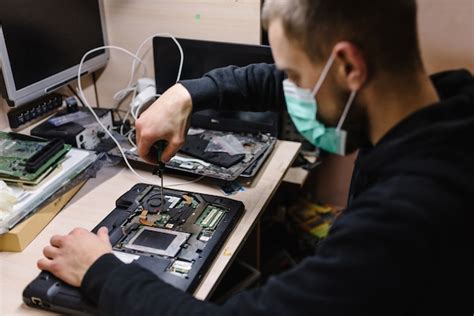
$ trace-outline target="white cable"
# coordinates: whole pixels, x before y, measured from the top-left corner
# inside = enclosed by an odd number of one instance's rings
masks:
[[[146,43],[150,40],[157,36],[166,36],[172,39],[176,45],[180,53],[180,63],[177,76],[176,82],[180,81],[183,66],[184,62],[184,53],[182,48],[180,44],[177,40],[172,34],[168,33],[157,33],[148,37],[141,43],[136,52],[135,55],[140,58],[140,53]],[[132,85],[133,80],[135,76],[135,72],[139,69],[135,59],[132,64],[131,73],[129,81],[126,88],[120,90],[114,95],[114,99],[119,102],[126,98],[131,91],[136,90],[136,85],[134,88]],[[144,67],[144,72],[143,77],[147,76],[148,71],[146,65],[141,63]],[[144,58],[148,51],[146,51],[142,58]]]
[[[93,49],[84,54],[79,65],[78,72],[78,78],[77,76],[78,83],[78,87],[79,93],[84,103],[89,109],[96,120],[102,128],[109,136],[114,141],[123,157],[127,165],[134,174],[143,181],[148,182],[150,180],[145,179],[134,170],[131,166],[124,152],[122,147],[119,143],[106,127],[102,123],[93,109],[90,105],[85,96],[83,92],[81,78],[81,72],[83,64],[87,56],[96,51],[104,49],[116,49],[125,53],[135,59],[139,59],[138,57],[129,51],[123,48],[115,46],[104,46],[97,48]],[[141,64],[143,62],[140,60]]]
[[[138,119],[139,115],[141,112],[142,107],[148,103],[151,98],[150,99],[143,103],[138,105],[139,106],[131,107],[130,111],[133,118],[136,120]],[[151,97],[159,97],[162,95],[160,94],[156,94]]]
[[[123,135],[126,137],[128,137],[129,134],[134,132],[135,130],[135,128],[131,128],[128,132]]]
[[[180,80],[182,72],[184,61],[184,53],[182,47],[176,38],[172,34],[168,33],[157,33],[148,37],[141,43],[136,51],[135,56],[140,59],[140,53],[146,43],[152,39],[157,36],[166,36],[172,39],[176,45],[179,51],[180,55],[180,62],[176,82]],[[134,59],[132,63],[131,73],[129,81],[126,88],[122,89],[115,93],[114,98],[118,103],[128,96],[130,92],[134,92],[134,96],[130,104],[134,103],[137,92],[137,85],[132,86],[133,79],[136,71],[138,67],[136,63],[137,59]],[[136,121],[140,112],[141,106],[140,107],[131,109],[131,115]],[[144,76],[146,76],[147,72],[146,65],[143,63],[139,63],[144,66],[145,71]],[[161,95],[157,93],[156,97],[160,97]],[[145,57],[146,51],[143,57]]]
[[[90,111],[93,116],[101,127],[108,135],[113,140],[120,152],[123,157],[126,164],[133,174],[142,181],[149,183],[158,183],[155,179],[151,180],[144,177],[138,174],[133,168],[130,164],[122,147],[115,137],[112,134],[104,125],[99,118],[87,100],[82,87],[81,77],[82,69],[84,62],[88,55],[99,50],[108,49],[116,49],[130,56],[136,60],[143,64],[142,60],[135,55],[129,51],[121,47],[109,45],[96,48],[89,51],[84,54],[79,64],[77,77],[79,94],[81,97],[85,105]],[[182,183],[168,184],[165,186],[170,187],[179,186],[199,181],[204,177],[200,177],[200,178],[187,182]]]
[[[132,141],[133,131],[136,129],[134,128],[130,130],[127,134],[128,134],[127,138],[128,138],[130,144],[135,148],[137,147],[137,146],[133,140]]]
[[[172,39],[176,45],[180,53],[180,65],[179,65],[177,77],[176,82],[180,80],[182,72],[182,70],[184,62],[184,53],[182,47],[176,38],[176,37],[169,33],[156,33],[146,38],[141,44],[138,48],[136,52],[136,56],[139,56],[140,52],[145,44],[150,40],[158,36],[164,36],[168,37]],[[135,60],[134,59],[132,66],[132,74],[134,75],[136,64]],[[131,80],[129,84],[130,85],[133,80],[133,78],[131,78]]]
[[[131,103],[129,104],[133,104],[137,95],[137,89],[136,89],[133,91]],[[132,116],[135,119],[133,120],[137,120],[137,117],[132,114],[134,114],[133,112],[133,108],[132,110],[131,106],[129,106],[130,110],[130,112]]]
[[[130,114],[130,110],[128,110],[125,115],[122,121],[122,123],[120,127],[120,134],[123,135],[124,135],[123,129],[125,125],[125,123],[127,119]]]
[[[126,98],[130,93],[136,90],[136,87],[134,86],[132,87],[127,87],[118,91],[114,94],[113,99],[119,102]]]
[[[206,176],[200,176],[199,178],[186,182],[181,183],[177,183],[169,185],[167,183],[166,187],[172,187],[183,186],[181,185],[196,183],[203,179]]]

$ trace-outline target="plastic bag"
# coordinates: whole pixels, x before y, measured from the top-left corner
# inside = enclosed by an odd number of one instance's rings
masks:
[[[233,156],[233,155],[244,154],[247,152],[241,142],[234,136],[229,134],[229,135],[215,137],[210,140],[208,145],[205,150],[207,152],[223,152]]]
[[[4,216],[9,215],[7,214],[11,211],[17,200],[16,196],[14,195],[12,191],[7,185],[4,181],[0,180],[0,220],[2,220]]]

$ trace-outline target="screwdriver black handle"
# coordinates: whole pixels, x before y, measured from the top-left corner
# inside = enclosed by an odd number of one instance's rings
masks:
[[[156,156],[157,158],[158,163],[158,167],[162,170],[164,169],[165,165],[162,161],[162,156],[163,152],[168,144],[169,143],[165,140],[159,140],[152,145],[152,154]]]

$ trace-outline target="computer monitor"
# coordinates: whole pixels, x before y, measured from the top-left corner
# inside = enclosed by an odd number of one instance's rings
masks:
[[[83,55],[89,50],[107,44],[103,5],[103,0],[1,0],[0,5],[0,61],[1,75],[0,86],[2,94],[10,106],[18,106],[40,98],[58,89],[77,77],[78,66]],[[87,74],[105,66],[110,55],[106,49],[90,55],[83,66],[82,73]]]
[[[233,65],[241,67],[257,63],[273,64],[274,60],[270,46],[264,45],[254,45],[235,43],[177,38],[184,52],[184,60],[180,80],[199,78],[213,69]],[[191,124],[195,127],[224,131],[239,132],[254,132],[258,131],[276,136],[279,134],[279,118],[278,114],[270,112],[259,113],[239,111],[222,111],[204,110],[193,114]],[[176,82],[180,59],[179,51],[172,39],[158,36],[154,37],[153,44],[156,87],[156,92],[161,95]]]
[[[231,65],[240,66],[240,67],[256,63],[266,63],[273,64],[274,62],[270,46],[264,45],[254,45],[209,41],[179,38],[177,39],[182,47],[184,54],[184,61],[180,80],[200,78],[206,73],[214,69]],[[156,36],[153,41],[154,60],[156,83],[156,93],[161,94],[173,85],[176,81],[179,65],[180,57],[178,49],[175,44],[170,38]]]

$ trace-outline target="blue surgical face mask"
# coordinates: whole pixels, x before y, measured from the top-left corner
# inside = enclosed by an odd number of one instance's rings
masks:
[[[316,96],[324,81],[335,59],[335,55],[331,55],[320,77],[313,90],[299,88],[292,82],[287,79],[283,81],[284,93],[287,105],[288,112],[299,132],[312,144],[326,151],[340,155],[346,155],[346,146],[347,132],[341,128],[343,124],[356,95],[357,91],[352,91],[341,117],[336,128],[327,127],[316,119],[317,107]]]

